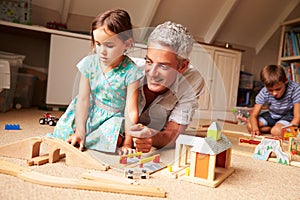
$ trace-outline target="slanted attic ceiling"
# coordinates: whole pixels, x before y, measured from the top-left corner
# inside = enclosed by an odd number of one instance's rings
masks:
[[[130,13],[133,24],[137,27],[144,27],[155,26],[160,23],[170,20],[185,25],[190,31],[197,41],[209,43],[227,43],[254,48],[257,54],[278,29],[281,23],[287,20],[287,17],[300,18],[300,0],[184,0],[113,0],[90,0],[86,1],[76,0],[51,0],[32,0],[33,4],[56,10],[62,12],[65,10],[70,14],[80,15],[94,17],[104,10],[117,7],[125,9]],[[67,9],[63,8],[64,2],[70,2]]]

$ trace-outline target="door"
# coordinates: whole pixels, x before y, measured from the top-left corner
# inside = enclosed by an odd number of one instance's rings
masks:
[[[213,72],[213,81],[211,89],[211,106],[212,110],[229,111],[233,109],[236,105],[239,77],[241,57],[241,52],[228,52],[219,50],[215,50],[214,56],[215,66]]]

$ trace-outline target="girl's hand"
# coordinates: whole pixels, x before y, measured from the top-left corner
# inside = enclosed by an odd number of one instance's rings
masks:
[[[78,147],[79,150],[82,151],[84,150],[84,139],[80,139],[82,138],[76,133],[72,135],[65,141],[67,142],[74,146],[74,147]],[[79,148],[78,146],[79,144]]]

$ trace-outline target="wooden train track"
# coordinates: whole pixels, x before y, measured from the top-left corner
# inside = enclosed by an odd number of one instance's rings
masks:
[[[125,183],[121,183],[106,181],[101,180],[101,181],[90,180],[82,179],[75,179],[59,177],[47,175],[37,172],[32,171],[31,169],[25,168],[3,160],[0,160],[0,172],[5,174],[14,176],[26,181],[37,184],[47,186],[76,189],[89,190],[117,193],[137,195],[145,196],[160,197],[166,197],[166,192],[162,189],[151,186],[134,185],[130,185]]]

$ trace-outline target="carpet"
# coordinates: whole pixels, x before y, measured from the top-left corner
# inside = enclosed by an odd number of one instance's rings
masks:
[[[158,187],[164,189],[167,193],[167,199],[225,199],[241,199],[245,200],[256,199],[296,199],[300,199],[299,185],[300,181],[300,168],[278,164],[273,162],[256,160],[250,157],[254,149],[253,147],[247,147],[238,145],[237,138],[229,137],[233,145],[233,153],[231,161],[231,165],[234,169],[233,174],[226,179],[217,188],[212,188],[193,183],[191,183],[165,176],[160,172],[152,174],[149,179],[139,179],[140,185],[148,185]],[[15,199],[47,200],[60,199],[68,200],[85,199],[110,199],[114,200],[127,199],[164,199],[159,198],[104,192],[44,186],[27,182],[12,176],[0,174],[0,199],[6,200]],[[39,119],[46,112],[35,108],[25,109],[13,110],[4,113],[0,113],[0,146],[31,137],[37,136],[41,136],[53,131],[54,127],[46,125],[39,125]],[[60,177],[73,178],[80,178],[83,173],[96,171],[77,167],[67,166],[63,159],[56,163],[49,163],[38,166],[27,166],[26,160],[4,157],[0,157],[0,159],[22,166],[41,173]],[[174,161],[174,149],[169,149],[161,152],[161,160],[167,164]],[[226,123],[222,124],[223,129],[230,129],[234,131],[245,131],[245,127]],[[102,161],[110,157],[117,157],[114,155],[108,155],[97,152],[91,151],[91,155]],[[19,124],[22,130],[4,130],[5,124]],[[104,173],[120,176],[123,176],[122,169],[111,169]],[[62,113],[61,111],[51,111],[51,114],[60,117]],[[207,123],[204,119],[203,124]],[[245,152],[243,153],[236,153],[234,152]]]

